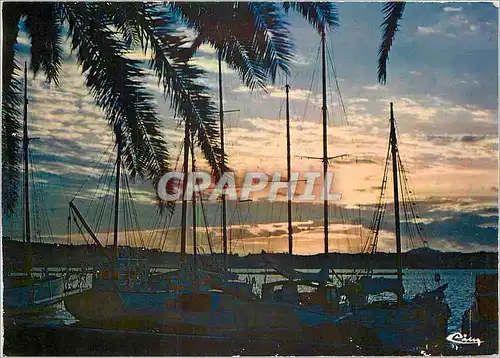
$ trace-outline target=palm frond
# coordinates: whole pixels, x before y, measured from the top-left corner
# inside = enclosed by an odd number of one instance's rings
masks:
[[[216,108],[209,95],[209,89],[196,81],[205,76],[205,72],[187,62],[188,58],[183,55],[182,46],[188,42],[182,35],[175,34],[176,30],[174,26],[175,20],[170,13],[157,9],[145,8],[138,12],[136,17],[137,25],[140,29],[141,41],[144,50],[149,48],[151,52],[150,67],[155,73],[159,82],[162,86],[166,97],[170,99],[170,106],[174,113],[189,122],[191,130],[197,135],[198,143],[215,176],[219,176],[225,168],[225,159],[220,148],[218,127],[217,123]]]
[[[138,175],[145,179],[149,180],[156,186],[162,175],[169,171],[169,153],[160,128],[160,120],[157,115],[157,110],[153,96],[144,90],[145,73],[140,67],[141,62],[125,57],[128,50],[127,44],[117,39],[114,32],[110,30],[111,18],[104,16],[99,4],[95,3],[91,4],[79,3],[67,8],[66,15],[72,40],[72,48],[77,51],[77,60],[86,76],[86,85],[93,96],[97,105],[103,109],[111,128],[117,128],[121,129],[124,162],[131,176]]]
[[[389,53],[391,49],[395,35],[399,28],[398,22],[402,17],[405,6],[405,2],[388,2],[383,5],[382,9],[384,16],[384,20],[381,25],[383,29],[382,38],[382,42],[379,48],[378,69],[378,81],[383,84],[385,84],[387,79],[387,64],[389,57]]]
[[[125,45],[129,48],[140,45],[140,36],[137,32],[137,29],[133,21],[130,20],[135,18],[137,12],[144,4],[134,2],[128,3],[111,2],[100,6],[107,8],[105,13],[109,13],[113,21],[113,25],[116,27],[118,32],[122,35]]]
[[[217,46],[217,52],[221,54],[223,60],[227,63],[229,67],[236,71],[245,85],[251,90],[253,90],[258,87],[267,92],[267,76],[266,69],[257,55],[251,43],[245,42],[234,37],[229,39],[221,46]]]
[[[63,60],[62,37],[62,25],[60,13],[60,4],[56,3],[44,2],[26,8],[26,29],[31,39],[31,68],[35,76],[41,69],[45,74],[48,83],[53,82],[58,86],[58,75],[62,65]]]
[[[238,74],[246,86],[251,90],[258,87],[266,91],[267,74],[262,62],[257,55],[257,51],[253,45],[253,37],[254,27],[252,19],[243,20],[241,16],[237,16],[237,9],[234,3],[197,3],[180,2],[171,4],[172,12],[178,16],[190,27],[196,30],[198,34],[192,42],[188,56],[192,57],[202,44],[208,44],[215,49],[225,63]]]
[[[213,47],[226,63],[238,73],[244,83],[252,90],[258,87],[265,90],[268,78],[274,83],[277,71],[281,69],[288,73],[290,68],[294,49],[288,28],[288,24],[283,18],[283,14],[275,3],[250,3],[244,2],[230,3],[195,3],[175,2],[170,5],[174,13],[178,16],[191,28],[195,29],[198,33],[191,46],[192,54],[194,54],[200,45],[205,43]]]
[[[288,2],[286,1],[282,3],[286,13],[291,9],[302,15],[320,34],[323,28],[328,26],[329,27],[334,28],[339,26],[338,12],[335,4],[328,2],[304,2],[300,1],[296,2]]]
[[[245,4],[254,18],[255,32],[253,41],[253,45],[257,48],[258,53],[261,57],[270,79],[274,84],[278,68],[289,74],[294,54],[294,47],[288,27],[288,23],[283,17],[278,3],[250,2]],[[246,10],[243,3],[237,8],[242,10],[243,16],[245,16]]]
[[[3,32],[2,55],[2,86],[2,195],[2,210],[4,215],[12,215],[15,211],[17,200],[19,196],[20,177],[21,171],[20,167],[21,159],[21,139],[20,132],[21,128],[20,117],[20,110],[22,102],[22,85],[17,74],[19,70],[15,60],[15,48],[18,31],[18,23],[21,16],[21,9],[19,3],[4,3],[2,11]]]

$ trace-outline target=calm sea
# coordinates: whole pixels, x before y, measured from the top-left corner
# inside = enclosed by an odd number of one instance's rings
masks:
[[[472,302],[475,288],[475,276],[482,274],[495,274],[498,270],[465,270],[450,269],[446,270],[405,270],[403,278],[405,289],[405,296],[409,298],[422,291],[427,287],[428,290],[436,287],[436,282],[434,282],[434,273],[439,273],[441,278],[440,284],[448,283],[448,287],[445,293],[447,300],[451,310],[451,317],[448,324],[448,331],[451,333],[460,331],[462,316],[464,312]],[[62,303],[56,310],[46,313],[42,316],[30,317],[30,320],[36,320],[36,323],[44,323],[50,325],[67,325],[77,322],[64,308]],[[247,269],[243,270],[235,270],[236,273],[241,272],[246,272],[239,276],[243,279],[255,277],[258,286],[265,282],[270,282],[282,279],[282,276],[274,275],[251,274],[251,272],[262,272],[261,269]],[[336,270],[341,273],[344,270]]]

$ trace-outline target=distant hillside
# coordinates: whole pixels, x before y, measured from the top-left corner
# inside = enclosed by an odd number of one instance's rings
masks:
[[[426,247],[423,247],[414,249],[408,251],[407,254],[411,255],[416,254],[414,255],[431,254],[441,254],[444,252],[434,249],[433,249]]]
[[[494,252],[479,252],[471,253],[449,252],[441,252],[437,250],[427,249],[423,250],[412,250],[407,253],[403,253],[403,264],[405,268],[424,269],[434,268],[439,269],[496,269],[498,265],[498,255]],[[395,253],[355,254],[330,253],[327,258],[322,254],[306,256],[300,255],[272,254],[285,264],[297,268],[319,268],[323,266],[326,260],[330,267],[351,269],[360,268],[391,269],[395,267],[396,257]],[[34,243],[32,247],[33,255],[33,262],[35,266],[78,267],[92,267],[102,260],[103,255],[96,246],[72,245],[59,245]],[[120,251],[126,251],[133,256],[147,259],[153,267],[176,268],[180,263],[180,253],[164,252],[157,250],[145,250],[130,248],[120,248]],[[17,270],[22,268],[23,262],[23,242],[3,239],[3,269]],[[228,266],[235,268],[264,268],[265,264],[260,254],[250,254],[245,256],[231,255],[227,256]],[[222,265],[223,257],[220,253],[213,256],[204,255],[199,258],[205,260],[215,260]],[[111,255],[111,247],[107,247],[107,251]],[[192,255],[187,255],[188,259],[192,259]]]

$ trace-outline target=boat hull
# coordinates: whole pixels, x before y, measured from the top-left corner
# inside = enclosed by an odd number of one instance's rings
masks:
[[[67,311],[81,322],[105,322],[116,325],[128,323],[134,325],[141,321],[146,322],[153,321],[158,314],[164,313],[165,309],[165,303],[172,298],[172,293],[167,291],[161,292],[155,291],[133,292],[122,292],[118,290],[109,289],[107,290],[92,288],[82,292],[69,296],[64,299],[64,304]]]
[[[427,349],[443,347],[445,343],[445,338],[447,330],[447,324],[450,314],[449,307],[445,304],[432,307],[408,304],[401,306],[395,304],[384,307],[368,307],[360,309],[346,319],[348,322],[354,325],[365,328],[372,332],[371,336],[377,338],[372,342],[373,346],[369,348],[373,350],[379,349],[385,352],[419,352]]]
[[[26,280],[22,283],[21,280],[13,280],[4,288],[3,295],[3,303],[6,316],[35,312],[41,309],[49,308],[61,302],[64,296],[64,279],[61,277],[49,276],[40,279]]]
[[[113,290],[99,290],[94,288],[65,298],[66,309],[80,321],[80,325],[85,327],[121,329],[127,330],[136,329],[165,333],[200,335],[215,334],[227,337],[263,339],[284,339],[298,341],[322,342],[330,344],[349,343],[347,338],[342,343],[339,337],[339,329],[333,316],[323,317],[321,323],[305,324],[303,315],[308,313],[295,305],[256,300],[248,302],[219,291],[190,293],[160,292],[128,292]],[[308,312],[315,315],[324,316],[316,312]]]
[[[461,332],[469,337],[479,339],[483,342],[479,346],[473,345],[468,346],[467,354],[493,354],[498,352],[499,343],[498,316],[499,318],[498,295],[498,275],[479,275],[476,277],[475,290],[475,297],[470,307],[463,313],[461,328]]]

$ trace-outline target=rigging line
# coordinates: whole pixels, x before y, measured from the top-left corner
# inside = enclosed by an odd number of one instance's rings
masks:
[[[86,216],[88,216],[91,207],[94,201],[98,195],[103,189],[102,188],[107,185],[106,180],[108,180],[109,179],[106,174],[112,162],[114,161],[111,155],[110,155],[107,163],[102,174],[101,175],[98,180],[97,187],[93,194],[91,199],[84,214]],[[101,196],[98,200],[98,202],[100,202],[102,198]],[[114,173],[114,169],[111,176],[112,177]]]
[[[125,190],[125,195],[121,196],[124,207],[127,214],[127,218],[124,218],[124,225],[132,231],[131,236],[131,243],[137,244],[136,237],[134,230],[139,228],[138,226],[134,226],[135,222],[133,214],[133,209],[132,207],[133,201],[130,194],[128,184],[128,175],[123,174],[121,178],[121,188]]]
[[[299,74],[300,74],[300,70],[295,71],[293,72],[295,73],[293,77],[292,76],[288,82],[288,79],[288,75],[286,78],[287,80],[289,85],[292,87],[293,84],[294,86],[296,79],[297,79]],[[282,88],[285,84],[287,83],[283,84],[282,83]],[[294,68],[295,70],[295,67]]]
[[[84,239],[84,241],[85,241],[87,245],[92,245],[86,237],[81,227],[76,219],[76,218],[73,217],[74,222],[77,227],[78,230],[81,235]]]
[[[31,192],[33,195],[32,206],[32,210],[34,213],[34,224],[35,234],[40,242],[42,238],[42,232],[48,227],[44,227],[45,222],[44,220],[45,216],[43,214],[44,211],[42,206],[43,204],[41,195],[43,191],[40,193],[40,187],[36,176],[32,153],[31,149],[28,153],[30,161],[32,165],[32,170],[30,171],[31,183],[32,188]],[[53,242],[53,237],[49,237]],[[41,193],[40,196],[36,194]]]
[[[134,201],[125,195],[124,194],[124,199],[127,203],[127,213],[130,220],[129,226],[131,231],[128,233],[131,237],[131,247],[133,246],[136,248],[144,248],[144,242],[142,239],[140,228],[135,221],[134,216],[135,211],[134,210]],[[133,251],[136,253],[138,251]]]
[[[316,72],[316,71],[319,66],[319,58],[321,47],[321,42],[318,46],[318,47],[315,64],[308,92],[308,96],[307,96],[303,117],[302,115],[303,120],[305,120],[310,99],[312,93],[312,89]]]
[[[150,247],[156,247],[157,244],[159,249],[160,249],[162,245],[163,236],[165,232],[164,231],[170,224],[174,215],[174,212],[170,215],[166,215],[162,214],[159,207],[157,207],[158,213],[158,220],[156,224],[155,225],[155,229],[154,234],[151,239]],[[169,216],[168,221],[166,217],[164,216]]]
[[[87,177],[83,182],[80,187],[72,198],[71,201],[73,201],[80,192],[83,187],[90,178],[97,167],[100,163],[102,159],[104,156],[114,144],[112,141],[108,146],[106,150],[102,153],[99,159],[96,163],[91,171]]]
[[[122,212],[122,222],[121,229],[122,233],[125,237],[126,246],[132,246],[135,242],[132,240],[134,239],[133,234],[130,233],[130,230],[132,230],[132,220],[130,214],[130,203],[125,194],[120,196],[121,204],[120,208]],[[121,175],[120,180],[120,192],[123,193],[123,189],[125,184],[125,181],[123,175]]]
[[[113,219],[113,211],[110,207],[109,209],[111,210],[106,210],[108,213],[108,221],[106,239],[106,245],[104,246],[108,246],[109,241],[112,230],[111,231]],[[103,214],[103,218],[104,216],[104,211]]]
[[[300,118],[300,115],[297,113],[299,113],[295,107],[294,102],[295,101],[290,101],[292,102],[289,102],[290,107],[290,111],[292,115],[290,118],[291,122],[293,121],[294,117],[296,118],[294,119]]]
[[[180,242],[181,230],[179,230],[179,227],[176,227],[176,236],[175,240],[174,249],[177,249],[179,242]]]
[[[161,228],[161,231],[158,243],[159,245],[160,250],[163,251],[168,240],[168,237],[169,231],[171,227],[175,213],[169,216],[164,214],[161,215],[162,219],[165,218],[164,222]]]
[[[71,214],[71,209],[72,208],[68,207],[68,222],[67,229],[68,237],[67,244],[70,245],[72,244],[72,231],[71,218],[72,212]]]
[[[168,222],[168,224],[166,219],[164,226],[163,224],[163,226],[162,231],[158,240],[159,246],[160,247],[161,246],[160,250],[163,251],[168,240],[168,234],[173,220],[174,214],[173,214],[169,216]],[[177,171],[180,160],[180,158],[182,154],[184,146],[184,141],[180,141],[182,142],[179,145],[179,149],[178,153],[173,170],[173,171]],[[159,225],[160,221],[163,217],[163,216],[160,212],[159,214],[160,218],[158,223]],[[175,245],[176,247],[177,245],[177,241]],[[178,236],[177,239],[178,241]]]
[[[119,235],[118,246],[120,246],[120,240],[121,242],[122,250],[120,250],[124,253],[123,246],[131,246],[129,231],[130,227],[129,228],[127,219],[128,213],[128,203],[124,195],[120,195],[120,205],[119,210],[121,213],[121,226],[119,226]],[[120,175],[120,193],[122,192],[123,184],[123,179]],[[126,240],[123,240],[123,236],[124,238]]]
[[[409,179],[406,175],[406,171],[402,161],[401,156],[398,150],[398,156],[400,165],[404,174],[404,179],[405,179],[403,184],[407,187]],[[412,200],[414,204],[410,207],[412,211],[414,216],[416,216],[415,219],[419,218],[419,213],[418,211],[416,215],[412,208],[415,206],[415,210],[418,210],[418,207],[416,207],[416,197],[413,193],[413,195],[409,195],[410,199],[412,199]],[[418,233],[424,243],[426,241],[423,235],[421,235],[421,230],[417,230]],[[395,122],[395,129],[398,134],[399,130],[397,122]],[[407,190],[411,193],[409,189]]]
[[[162,232],[160,237],[159,246],[161,251],[163,251],[168,240],[168,234],[171,227],[171,224],[173,220],[174,215],[173,214],[169,216],[168,222],[168,224],[166,219],[164,224]]]
[[[388,183],[389,178],[388,177],[391,158],[392,157],[390,149],[390,143],[389,146],[389,152],[386,161],[386,166],[384,175],[385,179],[382,184],[381,193],[382,203],[381,203],[379,215],[377,220],[377,226],[375,230],[375,236],[372,249],[372,253],[375,253],[378,243],[380,230],[383,225],[387,206],[386,195],[386,191]]]
[[[247,205],[247,210],[244,218],[244,222],[247,223],[248,223],[248,219],[250,215],[251,211],[251,204],[249,205]]]
[[[217,204],[216,207],[215,213],[213,217],[214,222],[211,223],[210,227],[217,227],[221,226],[217,223],[221,220],[218,220],[218,216],[221,205]],[[215,245],[214,243],[214,251],[217,251],[219,246],[218,245],[217,241]]]
[[[414,244],[413,241],[411,229],[409,225],[409,220],[407,206],[406,199],[404,194],[404,190],[405,189],[401,188],[402,193],[401,198],[402,206],[404,214],[405,221],[404,226],[406,230],[407,236],[406,245],[408,249],[409,246],[413,248]],[[401,182],[402,178],[401,171],[397,173],[399,177],[399,181]]]
[[[102,219],[104,215],[104,211],[106,210],[109,191],[108,191],[104,193],[104,194],[99,200],[98,206],[92,221],[91,225],[97,233],[98,232],[99,232],[101,227]]]
[[[280,121],[282,117],[282,112],[283,106],[286,100],[287,99],[283,98],[280,103],[280,105],[278,113],[278,121]]]
[[[388,171],[390,156],[390,139],[386,156],[383,175],[382,180],[382,184],[377,205],[377,207],[370,225],[370,229],[372,238],[371,240],[367,240],[366,245],[372,245],[372,249],[371,252],[373,253],[376,248],[377,243],[378,239],[378,235],[385,211],[386,206],[385,195],[388,178]],[[368,247],[366,246],[366,250]]]
[[[208,229],[209,222],[208,221],[206,214],[204,203],[203,194],[202,196],[200,192],[199,199],[202,214],[203,216],[203,220],[206,233],[207,240],[209,248],[210,254],[212,255],[214,254],[214,250],[212,244],[209,230]]]
[[[146,243],[147,247],[151,247],[149,246],[152,245],[152,241],[155,234],[156,234],[156,230],[158,222],[159,210],[161,210],[157,206],[154,213],[155,214],[151,216],[147,225],[147,228],[151,228],[151,234],[149,235]]]
[[[143,238],[141,234],[139,220],[134,200],[133,201],[133,196],[130,188],[130,184],[127,175],[124,175],[125,179],[125,184],[128,194],[130,202],[131,210],[132,210],[133,220],[135,221],[136,229],[138,230],[137,235],[142,246],[143,247],[145,247]]]
[[[104,194],[100,201],[101,214],[98,223],[100,229],[103,220],[105,211],[109,212],[110,218],[110,223],[108,227],[108,238],[112,231],[114,224],[111,224],[111,218],[115,210],[115,206],[114,204],[116,197],[115,188],[116,190],[117,160],[112,156],[110,156],[110,162],[109,167],[113,162],[113,170],[111,174],[107,176],[106,182],[102,184],[100,191],[104,190]],[[120,191],[121,194],[121,188]]]
[[[108,212],[108,221],[106,239],[106,245],[104,246],[108,246],[109,241],[112,230],[111,231],[112,226],[113,216],[113,211],[112,207],[108,207],[108,198],[110,198],[112,194],[111,195],[112,189],[112,184],[114,175],[110,175],[108,178],[108,182],[109,181],[106,185],[106,190],[105,195],[106,201],[103,201],[100,207],[102,212],[101,217],[99,221],[99,230],[104,216],[104,212]],[[111,162],[111,158],[110,156],[110,160]]]
[[[404,180],[405,180],[404,175],[401,159],[398,154],[398,159],[401,169],[399,174],[400,176],[400,181],[403,182],[402,186],[403,192],[403,196],[402,194],[403,199],[406,203],[404,207],[407,230],[409,235],[409,238],[411,242],[412,248],[417,248],[417,243],[416,243],[418,235],[419,230],[418,229],[419,220],[411,214],[411,202],[407,204],[407,198],[411,199],[409,194],[409,190]],[[415,225],[410,225],[413,223]]]
[[[403,189],[403,193],[402,197],[403,201],[403,205],[405,213],[406,224],[405,226],[407,229],[409,240],[413,248],[417,248],[416,243],[417,235],[415,235],[415,228],[418,234],[419,230],[416,228],[417,224],[416,222],[414,227],[411,222],[409,217],[410,213],[410,210],[408,210],[408,205],[411,210],[411,203],[408,203],[406,198],[410,196],[408,192],[409,190],[404,179],[404,168],[402,164],[401,158],[398,152],[398,161],[401,166],[400,167],[401,170],[399,171],[400,181],[403,182],[402,189]],[[427,290],[427,280],[423,274],[419,272],[420,279],[423,283],[426,290]]]
[[[337,71],[334,60],[333,48],[333,44],[332,47],[332,51],[330,51],[327,47],[327,54],[334,78],[334,80],[339,98],[339,103],[345,118],[346,123],[348,126],[350,125],[345,105],[341,91],[338,79]]]
[[[179,150],[175,165],[174,170],[175,171],[177,170],[180,159],[181,154],[182,155],[184,147],[184,142],[182,141],[179,146]]]
[[[49,237],[53,242],[54,240],[53,233],[50,222],[47,215],[46,216],[46,211],[48,208],[47,201],[45,195],[45,191],[42,184],[38,179],[42,179],[37,176],[38,170],[34,156],[34,152],[30,150],[28,153],[32,167],[31,173],[33,190],[31,192],[35,194],[34,196],[35,212],[40,211],[42,217],[40,219],[41,223],[45,225],[45,229],[47,229]],[[41,196],[37,196],[38,193]],[[46,210],[42,210],[45,208]]]
[[[387,152],[385,158],[383,174],[382,179],[382,183],[376,209],[374,215],[370,224],[370,233],[371,239],[367,240],[365,247],[366,249],[368,244],[372,245],[373,243],[370,241],[374,241],[376,236],[378,235],[376,225],[380,226],[380,222],[378,225],[376,221],[380,221],[379,217],[381,214],[380,210],[385,209],[385,189],[387,185],[387,180],[388,168],[390,156],[390,139],[389,137],[387,147]]]
[[[352,134],[352,129],[346,107],[340,87],[338,79],[338,75],[337,70],[335,63],[335,59],[334,52],[333,39],[331,39],[331,45],[332,51],[331,49],[331,53],[327,46],[328,57],[334,78],[339,98],[339,105],[342,110],[344,117],[348,130],[351,141],[355,148],[358,148],[354,140],[354,136]],[[357,153],[355,156],[357,157]]]
[[[345,217],[342,208],[338,208],[340,209],[339,212],[343,223],[345,226],[347,222],[349,226],[351,224],[349,220],[348,214],[349,213],[345,212]],[[345,231],[346,235],[346,239],[348,247],[348,249],[350,253],[352,252],[352,248],[351,241],[349,235],[348,230]]]
[[[148,223],[147,222],[146,228],[148,228],[150,232],[147,236],[146,241],[145,243],[146,247],[153,247],[153,239],[156,234],[156,227],[158,215],[158,208],[156,208],[154,212],[154,215],[151,216]]]
[[[238,210],[238,217],[237,217],[239,225],[239,240],[237,241],[243,242],[243,221],[243,216],[241,210]]]
[[[93,218],[92,225],[97,232],[99,232],[101,227],[103,216],[104,218],[104,212],[108,206],[108,201],[111,194],[111,183],[114,175],[110,175],[112,176],[107,177],[108,183],[103,182],[98,188],[96,192],[100,192],[104,191],[98,201],[97,206],[98,207]],[[91,209],[92,201],[88,208],[87,212]]]
[[[410,194],[413,192],[408,188],[409,193],[408,196],[410,197],[411,203],[410,208],[412,215],[418,223],[417,225],[419,228],[417,231],[419,236],[423,242],[425,247],[427,241],[425,236],[425,231],[421,227],[420,229],[421,224],[420,213],[416,204],[416,198],[415,194]],[[404,177],[405,181],[404,183],[406,187],[411,184],[410,180],[406,175],[406,170],[403,164],[401,157],[399,157],[400,159],[400,164],[403,170]]]
[[[147,244],[147,247],[153,248],[157,244],[155,244],[157,240],[158,242],[158,237],[159,235],[161,239],[161,228],[162,216],[161,212],[160,207],[157,206],[156,209],[155,219],[154,223],[155,224],[148,226],[152,228],[152,231]],[[173,217],[173,214],[169,215]]]
[[[37,235],[39,230],[39,218],[37,210],[36,200],[30,200],[29,206],[30,210],[33,215],[30,216],[30,218],[33,223],[33,224],[30,231],[31,231],[32,239],[34,242],[38,237],[40,235]],[[33,190],[32,190],[34,185],[33,170],[32,170],[27,173],[29,174],[28,187],[30,186],[30,180],[31,182],[31,188],[30,192],[32,199],[35,199],[35,195],[33,195]],[[30,151],[28,149],[28,156],[30,155]]]

